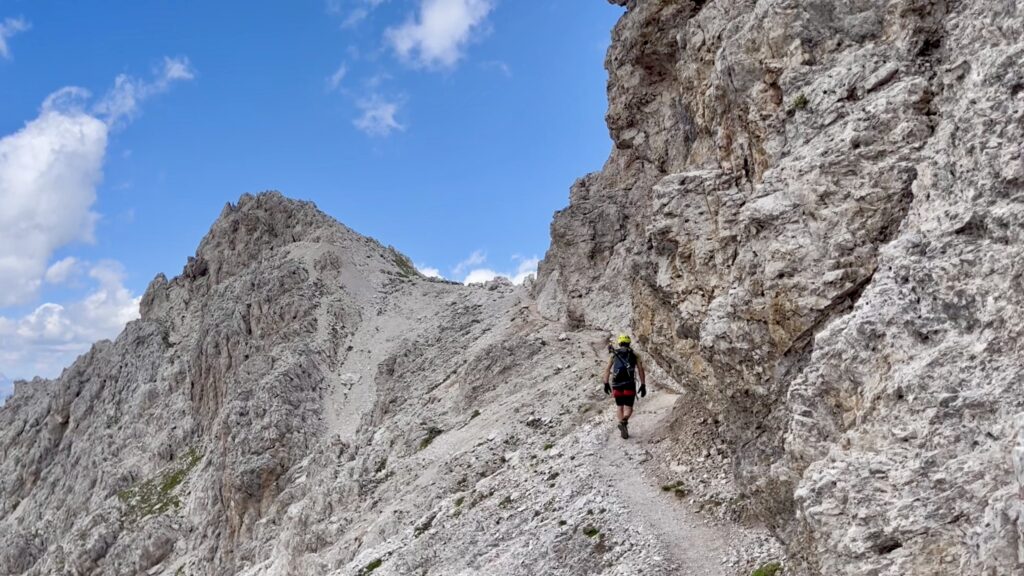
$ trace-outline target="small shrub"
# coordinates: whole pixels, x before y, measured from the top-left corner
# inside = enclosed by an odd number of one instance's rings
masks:
[[[567,523],[567,521],[563,519],[562,519],[558,521],[558,525],[561,526],[565,526]]]
[[[555,444],[551,443],[547,443],[543,446],[543,450],[546,451],[547,451],[553,448]]]
[[[475,408],[470,417],[470,420],[474,419],[480,416],[481,414],[480,410],[476,409]]]
[[[588,537],[591,538],[597,537],[601,531],[593,526],[587,525],[589,526],[584,527],[582,531],[583,534]]]
[[[465,496],[459,496],[454,502],[454,503],[456,507],[461,507],[465,500]]]
[[[182,505],[180,498],[174,493],[201,460],[202,456],[195,448],[190,448],[184,455],[177,467],[166,468],[159,476],[138,483],[118,493],[118,498],[124,503],[127,522],[131,524],[146,517],[164,514],[179,509]]]
[[[498,507],[503,509],[507,508],[511,506],[513,501],[512,500],[511,496],[507,496],[499,502]]]
[[[776,576],[781,573],[782,567],[780,563],[776,562],[770,562],[763,565],[752,572],[751,576]]]
[[[792,102],[792,108],[795,110],[801,110],[805,109],[809,105],[809,101],[805,94],[801,93],[802,94],[797,95]]]
[[[362,576],[368,575],[378,568],[383,564],[383,559],[377,558],[366,565],[361,572]]]
[[[422,439],[419,445],[419,449],[422,450],[426,448],[439,436],[443,433],[442,429],[432,426],[428,428],[426,437]]]

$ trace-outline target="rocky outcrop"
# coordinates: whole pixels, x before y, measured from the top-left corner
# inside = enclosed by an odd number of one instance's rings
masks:
[[[1024,94],[1020,64],[1024,55],[1024,7],[1007,2],[827,1],[668,2],[633,0],[615,30],[609,56],[609,128],[616,147],[603,171],[581,179],[552,225],[552,247],[541,267],[537,290],[541,311],[579,326],[632,326],[676,386],[692,392],[712,414],[731,449],[739,482],[805,569],[821,574],[1013,574],[1022,570],[1019,484],[1012,462],[1024,400],[1021,348],[1020,200],[1024,189]]]
[[[156,277],[141,300],[141,315],[114,342],[100,342],[57,379],[18,383],[0,414],[0,574],[562,574],[746,574],[768,560],[784,560],[787,574],[1008,575],[1024,571],[1024,381],[1021,258],[1024,186],[1024,6],[999,0],[612,1],[626,7],[609,52],[609,129],[616,146],[603,170],[580,179],[552,226],[552,246],[529,290],[499,282],[469,287],[423,278],[403,255],[344,227],[308,204],[267,192],[228,206],[177,278]],[[627,444],[615,436],[598,380],[608,333],[631,327],[655,378]],[[758,524],[767,524],[786,546],[788,558]]]
[[[130,324],[115,342],[101,342],[55,380],[22,383],[0,412],[0,574],[252,574],[581,574],[670,573],[683,567],[702,575],[734,574],[780,555],[767,533],[727,523],[710,528],[675,497],[656,488],[672,471],[649,465],[662,425],[650,414],[648,440],[607,464],[612,428],[597,378],[608,334],[584,330],[569,333],[538,315],[526,291],[505,281],[470,287],[422,277],[402,254],[345,228],[310,205],[267,192],[227,206],[179,277],[154,279],[141,301],[141,319]],[[719,457],[694,470],[715,476],[715,494],[731,494]],[[687,556],[673,546],[682,538],[715,555]],[[677,396],[664,394],[657,401],[666,415]],[[717,515],[728,520],[729,507],[717,503]],[[617,486],[643,486],[640,497]]]

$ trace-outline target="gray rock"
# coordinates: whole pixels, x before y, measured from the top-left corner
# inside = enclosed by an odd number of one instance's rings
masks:
[[[672,376],[669,385],[691,392],[724,426],[740,488],[784,538],[799,568],[822,574],[1015,574],[1024,570],[1020,536],[1019,485],[1011,456],[1019,441],[1014,421],[1024,410],[1020,275],[1022,212],[1016,207],[1024,189],[1024,93],[1020,63],[1024,54],[1024,6],[997,1],[963,3],[771,1],[753,3],[629,2],[609,52],[609,127],[616,146],[604,170],[576,182],[569,207],[554,217],[551,248],[540,268],[535,293],[547,317],[610,330],[631,324],[645,350]]]

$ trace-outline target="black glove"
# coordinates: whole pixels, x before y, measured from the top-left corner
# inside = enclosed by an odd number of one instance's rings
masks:
[[[607,395],[611,393],[611,388],[609,383],[605,382],[603,385],[605,394]]]
[[[642,384],[639,389],[639,394],[641,398],[645,397],[647,392],[645,384]]]

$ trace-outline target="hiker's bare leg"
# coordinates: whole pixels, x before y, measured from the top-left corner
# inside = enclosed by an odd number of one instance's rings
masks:
[[[633,408],[629,406],[621,406],[619,416],[620,421],[628,420],[631,416],[633,412]]]
[[[624,414],[624,406],[617,406],[617,412],[618,418],[620,422],[623,420]]]

